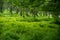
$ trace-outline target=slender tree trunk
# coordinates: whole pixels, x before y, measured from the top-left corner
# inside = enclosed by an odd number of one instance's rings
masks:
[[[0,3],[0,11],[2,14],[3,10],[3,0],[1,0]]]
[[[24,10],[24,8],[22,8],[23,14],[22,12],[23,16],[24,17],[25,17]]]
[[[22,8],[20,11],[20,16],[22,16]]]
[[[12,15],[12,7],[10,7],[10,12]]]
[[[16,10],[17,9],[16,11],[17,15],[20,11],[20,10],[17,6]]]
[[[37,15],[37,10],[34,8],[32,11],[34,18],[39,15]]]

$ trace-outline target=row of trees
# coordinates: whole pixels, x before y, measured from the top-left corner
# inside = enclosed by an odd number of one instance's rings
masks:
[[[9,8],[12,15],[12,12],[15,9],[16,13],[18,13],[20,11],[20,15],[22,15],[23,14],[24,15],[24,10],[25,12],[31,12],[33,14],[33,16],[36,16],[38,12],[41,11],[41,8],[40,5],[43,5],[43,3],[46,2],[41,0],[41,1],[40,0],[3,0],[3,2],[5,6],[4,7],[6,7]],[[28,13],[27,13],[28,16]],[[2,4],[2,3],[1,3]],[[2,5],[3,6],[3,5]],[[8,6],[8,7],[7,6]],[[0,7],[1,8],[1,7]],[[3,7],[2,8],[3,8]]]
[[[25,16],[24,11],[27,12],[27,16],[29,11],[30,12],[32,13],[34,17],[38,15],[36,14],[40,11],[50,12],[52,14],[56,21],[57,21],[58,20],[60,12],[59,13],[60,9],[60,0],[1,0],[0,3],[0,12],[4,11],[3,10],[3,5],[6,5],[4,6],[6,10],[7,9],[9,8],[9,9],[12,15],[12,11],[15,10],[17,14],[19,11],[21,16],[23,15],[24,17],[24,14]],[[47,14],[46,12],[45,14]],[[57,20],[56,20],[56,19],[57,19]]]

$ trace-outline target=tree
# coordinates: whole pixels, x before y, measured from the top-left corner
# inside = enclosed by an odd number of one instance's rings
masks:
[[[3,0],[0,0],[0,11],[2,14],[3,8]]]

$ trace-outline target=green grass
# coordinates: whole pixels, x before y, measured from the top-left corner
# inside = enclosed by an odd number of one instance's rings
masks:
[[[56,40],[57,38],[57,30],[59,26],[53,23],[50,22],[54,19],[43,18],[39,18],[33,19],[31,16],[30,18],[28,17],[22,18],[24,17],[0,17],[0,40]],[[35,22],[35,20],[36,20],[36,21]],[[38,20],[40,21],[37,21]]]
[[[1,17],[0,15],[1,20],[0,18],[0,21],[4,20],[2,21],[15,21],[26,22],[35,22],[46,21],[54,21],[53,18],[49,18],[44,16],[45,17],[37,17],[35,18],[31,16],[32,17],[28,17],[16,16],[10,16],[2,17],[4,16]]]

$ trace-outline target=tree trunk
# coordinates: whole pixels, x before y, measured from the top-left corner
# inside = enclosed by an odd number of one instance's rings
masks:
[[[3,10],[3,1],[1,0],[0,3],[0,11],[2,14]]]
[[[10,7],[10,12],[12,15],[12,7]]]

